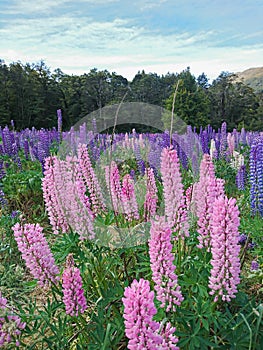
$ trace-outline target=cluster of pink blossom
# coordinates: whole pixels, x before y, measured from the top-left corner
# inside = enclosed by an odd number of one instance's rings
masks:
[[[134,182],[130,175],[126,174],[123,178],[122,183],[122,201],[124,212],[125,215],[128,221],[137,220],[139,219],[139,215],[138,206],[136,199],[135,193]]]
[[[1,291],[0,292],[0,347],[11,345],[18,347],[20,345],[19,338],[21,331],[25,328],[26,324],[26,323],[21,321],[20,317],[14,314],[12,310],[8,307],[7,303],[7,299],[2,296]]]
[[[46,158],[44,176],[42,183],[43,195],[50,220],[54,233],[58,233],[60,228],[64,234],[70,227],[80,235],[80,239],[91,239],[95,237],[93,223],[94,216],[92,211],[91,211],[89,198],[85,195],[86,189],[82,174],[79,167],[78,161],[76,157],[67,156],[65,160],[60,160],[55,157]]]
[[[183,299],[177,280],[177,276],[175,272],[176,267],[173,263],[174,259],[174,255],[172,252],[172,245],[171,240],[172,232],[170,226],[165,221],[165,217],[158,217],[156,222],[152,220],[151,224],[149,246],[149,251],[152,274],[152,278],[155,284],[155,289],[157,293],[157,299],[162,302],[161,307],[165,308],[167,312],[172,310],[175,311],[176,307],[180,305]]]
[[[145,221],[149,221],[156,213],[158,199],[157,190],[154,173],[152,168],[146,168],[146,179],[147,183],[145,200],[144,205],[144,219]]]
[[[110,165],[105,167],[105,173],[106,181],[112,204],[115,214],[122,213],[128,221],[137,220],[139,219],[138,205],[135,194],[135,190],[134,181],[128,173],[123,178],[121,182],[120,176],[117,164],[113,160]]]
[[[62,277],[63,296],[63,300],[66,309],[66,313],[72,316],[77,316],[81,313],[85,312],[87,308],[87,304],[82,285],[82,279],[80,274],[80,270],[74,266],[74,261],[72,255],[69,255],[67,259],[66,267],[64,271]]]
[[[93,221],[94,221],[94,217],[93,213],[90,208],[90,203],[89,199],[85,194],[86,190],[84,182],[81,174],[79,170],[78,162],[77,158],[73,157],[67,157],[65,163],[65,170],[63,173],[65,180],[65,187],[63,195],[64,197],[64,210],[69,221],[69,225],[74,231],[78,233],[81,240],[89,239],[93,239],[95,236]]]
[[[101,211],[105,210],[105,205],[101,189],[96,175],[93,168],[88,152],[87,146],[81,143],[78,147],[78,159],[79,165],[84,181],[85,185],[86,185],[89,191],[89,196],[91,203],[92,210],[95,216]]]
[[[61,202],[60,194],[64,192],[64,185],[63,180],[61,176],[61,163],[57,157],[52,156],[45,159],[44,172],[44,176],[42,180],[42,184],[43,196],[48,214],[49,220],[55,234],[58,234],[60,229],[64,233],[68,231],[69,227]]]
[[[211,229],[210,224],[211,216],[213,211],[215,199],[224,193],[224,181],[215,177],[214,165],[209,155],[205,153],[200,165],[200,177],[199,182],[194,185],[193,192],[192,200],[194,205],[194,211],[197,216],[198,220],[198,230],[197,230],[199,234],[198,238],[199,242],[198,247],[201,248],[206,247],[209,251],[210,247],[210,233]]]
[[[189,235],[188,217],[186,209],[185,197],[183,188],[182,179],[180,171],[180,163],[177,154],[176,150],[167,148],[163,148],[161,155],[161,172],[163,184],[163,189],[165,209],[165,214],[167,218],[169,226],[176,232],[178,236],[184,237]]]
[[[111,202],[115,213],[123,212],[122,203],[122,188],[121,184],[119,171],[117,165],[114,161],[112,161],[109,166],[105,166],[105,175],[107,187],[110,194]]]
[[[141,278],[138,283],[137,279],[133,281],[130,287],[125,288],[124,295],[122,300],[124,305],[125,333],[129,340],[128,349],[133,350],[140,350],[144,349],[151,350],[158,350],[166,349],[176,350],[180,349],[176,345],[179,339],[173,335],[176,329],[167,323],[165,328],[162,328],[160,323],[153,320],[153,316],[157,313],[157,311],[154,305],[154,292],[150,290],[150,282]]]
[[[239,222],[239,211],[236,203],[236,199],[232,198],[229,199],[225,196],[220,196],[214,203],[214,208],[211,219],[211,246],[212,258],[211,262],[212,266],[211,273],[209,280],[209,287],[211,290],[210,294],[215,296],[213,301],[217,301],[220,297],[224,301],[229,301],[235,297],[235,293],[237,293],[237,286],[240,282],[240,262],[239,255],[240,249],[239,240],[240,236],[238,230]]]
[[[23,225],[16,223],[12,228],[14,232],[14,236],[18,246],[19,251],[22,253],[22,257],[25,261],[27,267],[30,271],[34,278],[38,280],[39,285],[43,286],[48,285],[52,282],[56,284],[59,279],[58,274],[59,274],[59,270],[55,263],[54,257],[51,252],[46,239],[43,233],[43,228],[38,224],[27,224]]]

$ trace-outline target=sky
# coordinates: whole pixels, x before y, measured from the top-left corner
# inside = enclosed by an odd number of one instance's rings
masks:
[[[178,73],[189,67],[192,74],[196,76],[204,72],[210,80],[215,79],[222,71],[237,72],[253,67],[263,67],[263,0],[257,0],[195,0],[79,0],[75,1],[61,0],[0,0],[0,58],[7,64],[19,61],[23,63],[36,63],[43,60],[52,71],[57,68],[68,74],[80,74],[87,73],[94,68],[115,72],[131,80],[137,72],[144,69],[146,73],[156,73],[161,75],[170,72]]]

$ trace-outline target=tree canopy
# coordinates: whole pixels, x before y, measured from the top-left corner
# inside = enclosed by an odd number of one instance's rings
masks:
[[[204,72],[197,78],[191,73],[189,67],[179,73],[169,73],[161,76],[155,73],[147,73],[143,70],[138,72],[130,82],[122,76],[108,71],[94,68],[82,75],[69,75],[64,73],[58,68],[51,72],[43,61],[33,64],[17,62],[7,65],[0,59],[0,126],[9,125],[14,120],[16,128],[20,129],[33,126],[37,128],[50,128],[57,125],[56,109],[63,109],[63,128],[68,129],[86,115],[107,105],[119,103],[125,95],[125,102],[143,102],[164,107],[171,111],[172,107],[175,88],[178,82],[178,89],[175,100],[174,109],[175,115],[186,123],[197,127],[209,124],[218,129],[223,121],[227,121],[229,128],[240,128],[244,127],[252,130],[263,129],[263,97],[241,81],[237,80],[235,75],[224,71],[210,85]],[[166,123],[170,122],[167,118]]]

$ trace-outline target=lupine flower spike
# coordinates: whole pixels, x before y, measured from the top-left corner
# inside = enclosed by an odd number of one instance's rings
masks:
[[[157,293],[157,298],[161,303],[161,307],[165,308],[166,311],[175,311],[176,307],[180,305],[183,300],[183,297],[181,293],[180,287],[177,282],[177,275],[174,273],[176,268],[173,263],[174,255],[172,252],[172,246],[171,242],[172,232],[168,223],[166,223],[164,217],[159,217],[156,222],[152,220],[151,224],[149,246],[149,250],[151,269],[153,274],[152,278],[155,284],[155,289]]]
[[[180,171],[180,165],[176,150],[167,148],[164,148],[161,155],[161,172],[163,184],[163,188],[165,208],[165,215],[170,226],[176,232],[178,236],[184,237],[189,235],[188,231],[188,227],[186,206],[181,174]]]
[[[212,258],[211,263],[212,265],[211,274],[209,278],[209,287],[211,290],[210,294],[214,296],[214,301],[221,299],[229,302],[231,298],[235,298],[235,294],[237,293],[237,286],[240,282],[240,261],[239,257],[240,247],[239,241],[240,239],[240,235],[238,231],[238,227],[240,222],[239,217],[239,211],[236,203],[236,199],[232,198],[229,199],[225,196],[220,196],[214,203],[214,208],[211,220],[211,248]]]
[[[43,228],[38,224],[27,224],[23,225],[16,223],[12,228],[14,232],[14,236],[18,246],[19,251],[22,253],[22,257],[25,261],[27,267],[30,271],[36,280],[37,279],[40,286],[50,285],[50,282],[57,283],[59,279],[58,275],[59,271],[49,247],[46,239],[43,233]]]
[[[125,334],[129,340],[127,348],[131,350],[140,350],[145,349],[149,350],[164,349],[178,350],[179,349],[176,345],[178,339],[173,334],[176,330],[167,322],[165,329],[157,322],[152,319],[157,312],[157,311],[154,305],[154,292],[150,290],[150,282],[141,278],[138,283],[137,279],[133,281],[130,287],[125,288],[123,301],[124,307],[124,314]]]
[[[82,279],[80,274],[80,270],[74,266],[74,260],[72,254],[69,254],[67,258],[66,267],[63,273],[62,278],[63,296],[63,300],[66,309],[66,313],[72,316],[77,316],[81,313],[84,313],[87,308],[87,304],[82,285]]]

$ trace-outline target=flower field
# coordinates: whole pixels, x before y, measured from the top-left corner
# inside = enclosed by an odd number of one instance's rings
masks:
[[[198,130],[188,126],[186,133],[180,135],[167,132],[139,134],[134,129],[129,133],[97,133],[95,123],[90,131],[84,125],[77,131],[62,132],[59,118],[58,129],[27,129],[17,132],[14,127],[2,127],[0,131],[0,199],[1,205],[0,238],[0,347],[7,349],[52,349],[56,350],[184,349],[261,350],[263,346],[263,132],[228,131],[225,122],[218,131],[208,127]]]

